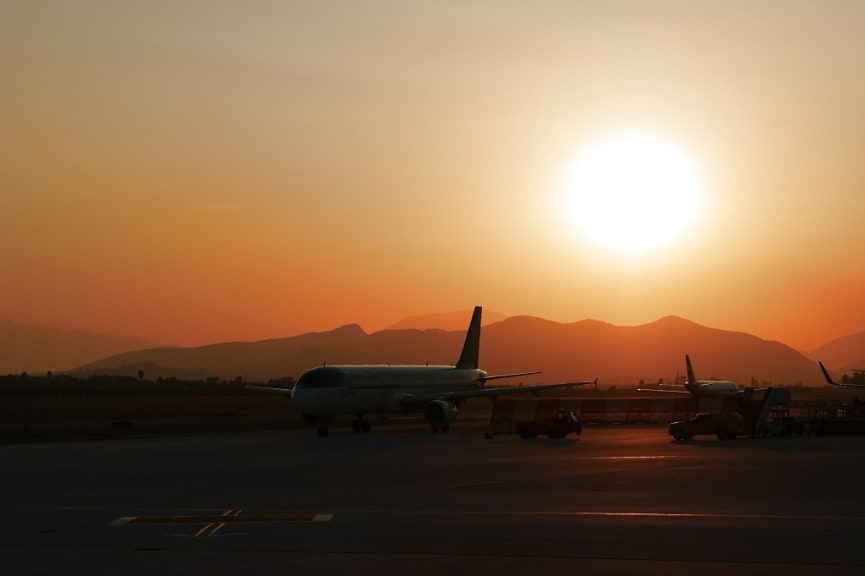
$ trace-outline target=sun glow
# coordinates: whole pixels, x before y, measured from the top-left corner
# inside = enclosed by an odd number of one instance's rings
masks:
[[[568,175],[566,198],[569,220],[594,242],[624,253],[635,254],[644,253],[668,243],[683,233],[692,223],[696,215],[701,185],[695,165],[683,152],[665,140],[641,134],[626,134],[609,138],[592,146],[579,156]]]

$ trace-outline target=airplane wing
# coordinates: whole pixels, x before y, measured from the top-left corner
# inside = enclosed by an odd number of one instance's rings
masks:
[[[470,398],[493,397],[510,394],[529,393],[536,394],[544,390],[570,388],[590,384],[597,384],[597,378],[591,381],[578,381],[562,383],[537,385],[488,388],[483,388],[443,393],[423,394],[411,394],[403,396],[399,402],[404,406],[416,405],[438,400],[448,402],[456,402]]]
[[[523,376],[540,374],[542,371],[532,371],[530,372],[526,372],[509,374],[493,375],[492,376],[488,375],[483,378],[483,381],[508,378],[520,377]]]
[[[660,393],[674,394],[685,395],[690,395],[691,393],[686,390],[677,390],[655,389],[638,388],[635,390],[640,391]]]
[[[817,361],[822,371],[827,382],[833,386],[844,387],[865,387],[865,384],[851,383],[843,383],[835,382],[831,377],[827,370],[824,366],[821,361]]]
[[[244,385],[245,389],[255,392],[291,396],[292,389],[281,388],[256,385]]]

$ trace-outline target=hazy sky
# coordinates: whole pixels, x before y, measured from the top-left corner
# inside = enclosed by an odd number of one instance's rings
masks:
[[[129,2],[4,0],[0,5],[0,267],[0,319],[148,338],[154,342],[185,345],[286,336],[357,322],[371,332],[407,316],[481,306],[507,314],[529,314],[563,322],[592,318],[619,324],[642,324],[673,313],[716,328],[746,331],[805,349],[865,328],[865,0],[479,1]],[[635,255],[622,255],[581,234],[562,206],[564,174],[594,142],[631,130],[672,141],[693,160],[704,182],[695,219],[672,243]]]

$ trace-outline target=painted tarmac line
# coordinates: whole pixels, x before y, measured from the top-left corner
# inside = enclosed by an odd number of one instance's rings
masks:
[[[185,515],[163,516],[131,516],[119,517],[108,524],[113,525],[154,525],[177,524],[203,524],[268,523],[311,522],[330,522],[334,514],[258,514],[240,515],[238,510],[238,515]]]
[[[208,537],[213,535],[225,525],[225,521],[221,522],[213,522],[208,524],[203,528],[197,532],[196,531],[195,537]],[[237,509],[231,509],[233,510],[228,510],[222,515],[225,517],[235,517],[240,514],[241,510]]]

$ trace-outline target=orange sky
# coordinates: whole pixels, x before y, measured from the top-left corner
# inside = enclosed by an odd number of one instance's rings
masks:
[[[507,314],[530,314],[564,322],[593,318],[617,324],[642,324],[673,313],[712,327],[744,331],[806,349],[865,328],[865,112],[864,3],[856,0],[509,2],[118,2],[92,1],[37,3],[24,0],[0,3],[0,215],[0,319],[148,338],[157,343],[186,345],[285,336],[357,322],[370,332],[410,315],[470,308],[476,304]],[[617,254],[580,235],[562,214],[560,181],[579,150],[614,132],[634,129],[675,141],[698,164],[705,182],[695,222],[673,243],[634,257]]]

